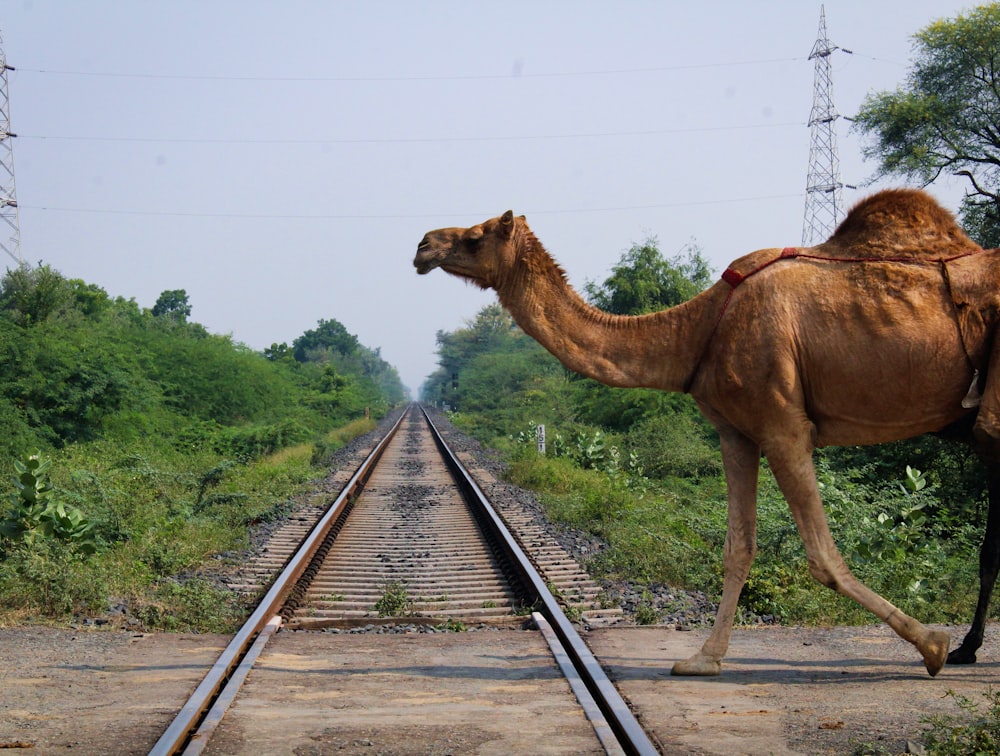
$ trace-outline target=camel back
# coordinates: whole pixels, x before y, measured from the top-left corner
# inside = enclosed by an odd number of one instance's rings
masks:
[[[853,208],[829,240],[816,248],[816,255],[841,258],[878,258],[940,260],[978,251],[980,247],[967,236],[958,225],[953,215],[922,190],[896,189],[883,191],[864,199]]]

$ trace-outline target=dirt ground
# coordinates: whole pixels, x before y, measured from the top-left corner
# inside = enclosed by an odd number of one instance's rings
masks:
[[[423,635],[349,635],[278,633],[207,751],[230,754],[425,754],[600,753],[600,746],[575,706],[543,642],[533,633],[504,631]],[[926,673],[915,652],[884,627],[820,629],[782,628],[738,629],[721,678],[678,678],[668,675],[671,663],[692,653],[705,638],[705,631],[625,627],[590,631],[588,641],[665,754],[846,754],[862,745],[881,753],[903,753],[908,740],[918,741],[927,713],[959,713],[947,692],[954,691],[976,698],[1000,681],[1000,631],[991,625],[977,666],[947,668],[933,680]],[[35,627],[0,630],[0,748],[36,753],[146,754],[229,638],[221,636],[69,631]],[[265,737],[266,748],[250,741]]]

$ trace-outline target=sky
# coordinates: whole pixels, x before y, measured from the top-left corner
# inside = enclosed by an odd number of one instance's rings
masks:
[[[463,327],[496,298],[439,271],[418,277],[411,264],[418,243],[430,228],[473,225],[510,209],[522,215],[577,288],[604,280],[629,247],[653,237],[669,258],[695,243],[718,274],[733,259],[758,248],[797,245],[802,241],[814,72],[809,56],[817,36],[822,3],[797,0],[758,2],[669,0],[450,2],[318,0],[5,0],[0,6],[0,33],[6,61],[16,190],[23,262],[47,265],[149,308],[164,290],[185,289],[195,322],[257,350],[293,340],[322,320],[334,319],[395,367],[414,395],[437,366],[436,333]],[[978,3],[946,0],[827,0],[823,5],[832,53],[834,103],[839,114],[853,116],[868,94],[902,86],[913,56],[912,36],[936,19],[955,17]],[[835,122],[841,173],[845,207],[897,180],[872,182],[876,166],[862,158],[864,139],[842,118]],[[954,212],[965,188],[954,178],[930,190]]]

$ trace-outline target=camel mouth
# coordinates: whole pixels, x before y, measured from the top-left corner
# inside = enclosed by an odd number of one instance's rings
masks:
[[[437,254],[432,250],[423,248],[422,244],[413,262],[414,267],[419,275],[424,275],[441,265],[443,261],[443,257]]]

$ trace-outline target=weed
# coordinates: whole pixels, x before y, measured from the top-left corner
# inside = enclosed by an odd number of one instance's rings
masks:
[[[661,618],[661,612],[653,604],[651,595],[648,591],[643,590],[640,600],[636,607],[635,618],[636,623],[640,625],[653,625],[658,624]]]
[[[93,554],[97,549],[93,523],[76,507],[68,504],[54,489],[49,479],[50,460],[44,459],[37,453],[13,462],[17,475],[15,482],[18,491],[11,497],[12,507],[0,521],[0,536],[11,542],[22,541],[29,544],[42,537],[51,537],[67,543],[82,554]]]
[[[136,607],[135,613],[143,623],[147,630],[160,630],[186,632],[194,631],[224,633],[232,632],[241,616],[241,611],[238,602],[233,594],[202,579],[191,579],[182,583],[174,580],[165,581],[158,586],[151,601],[145,602]]]
[[[408,613],[412,604],[405,583],[401,581],[388,581],[382,585],[382,595],[374,605],[379,617],[403,616]]]
[[[943,715],[926,717],[924,721],[931,726],[924,736],[925,753],[929,756],[958,756],[966,754],[987,754],[1000,752],[1000,692],[989,688],[982,693],[987,705],[985,711],[981,711],[981,704],[953,691],[948,691],[947,695],[953,698],[963,715]]]

